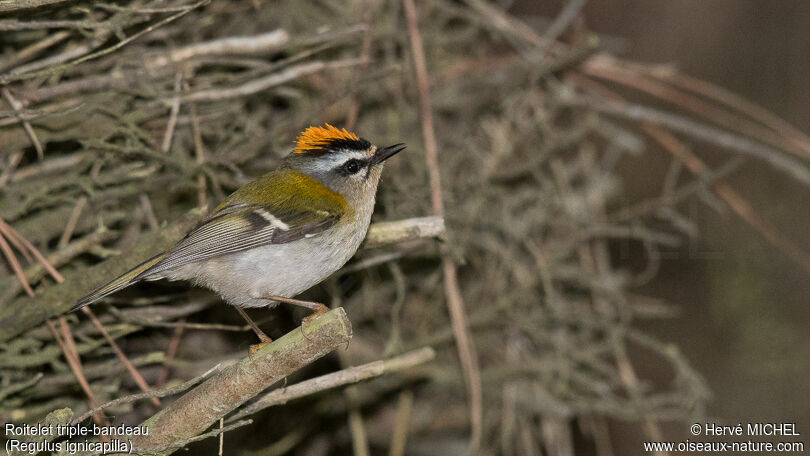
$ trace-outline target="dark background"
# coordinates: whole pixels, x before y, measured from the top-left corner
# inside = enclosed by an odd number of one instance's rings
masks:
[[[650,326],[659,337],[677,344],[706,378],[714,395],[707,411],[720,423],[733,425],[750,422],[797,422],[803,435],[810,433],[810,348],[807,335],[810,328],[810,282],[808,274],[778,252],[730,210],[718,212],[694,201],[691,213],[701,231],[697,241],[664,259],[660,275],[644,291],[678,305],[683,312],[680,318]],[[806,132],[810,123],[810,1],[765,2],[753,0],[679,1],[655,0],[603,0],[590,2],[583,11],[588,28],[605,36],[604,43],[619,55],[639,61],[674,65],[683,72],[727,88],[768,109]],[[810,245],[810,204],[806,189],[762,164],[750,162],[727,181],[762,215],[802,247]],[[670,158],[664,152],[625,164],[624,171],[634,179],[629,194],[655,192]],[[625,429],[624,438],[613,439],[618,454],[640,454],[638,428],[616,424],[615,430]],[[709,162],[729,156],[728,152],[692,142],[695,152]],[[680,440],[692,437],[683,425],[667,427],[667,437]],[[550,16],[559,5],[526,5],[520,9]],[[649,169],[648,179],[644,179],[644,169]],[[653,156],[661,160],[650,164]]]

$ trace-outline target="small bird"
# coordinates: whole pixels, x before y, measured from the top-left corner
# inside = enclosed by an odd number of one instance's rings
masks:
[[[404,143],[379,148],[354,133],[326,124],[322,127],[309,127],[298,136],[295,148],[278,168],[236,190],[172,248],[149,259],[78,300],[73,309],[78,309],[142,280],[187,280],[216,292],[244,316],[264,344],[270,340],[247,315],[242,308],[273,306],[281,301],[312,309],[314,313],[304,320],[304,324],[329,310],[322,304],[292,298],[325,279],[345,264],[354,254],[365,237],[374,207],[376,192],[385,161],[405,148]]]

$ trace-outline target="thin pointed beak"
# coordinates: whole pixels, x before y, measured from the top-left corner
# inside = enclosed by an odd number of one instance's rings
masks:
[[[372,158],[372,163],[377,164],[381,163],[405,149],[406,147],[404,143],[401,143],[379,149],[376,152]]]

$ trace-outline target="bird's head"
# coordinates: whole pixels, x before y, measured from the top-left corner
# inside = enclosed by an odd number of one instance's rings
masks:
[[[405,148],[404,144],[397,144],[383,148],[379,148],[354,133],[327,124],[322,127],[309,127],[299,135],[294,151],[285,158],[285,165],[315,178],[334,191],[342,195],[348,200],[360,201],[366,198],[374,196],[385,161]]]

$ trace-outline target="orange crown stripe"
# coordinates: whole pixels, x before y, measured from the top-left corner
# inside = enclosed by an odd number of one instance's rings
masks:
[[[334,140],[361,140],[356,134],[348,131],[345,128],[339,129],[327,123],[324,127],[320,127],[312,126],[304,130],[297,139],[294,153],[304,153],[310,150],[318,149]]]

